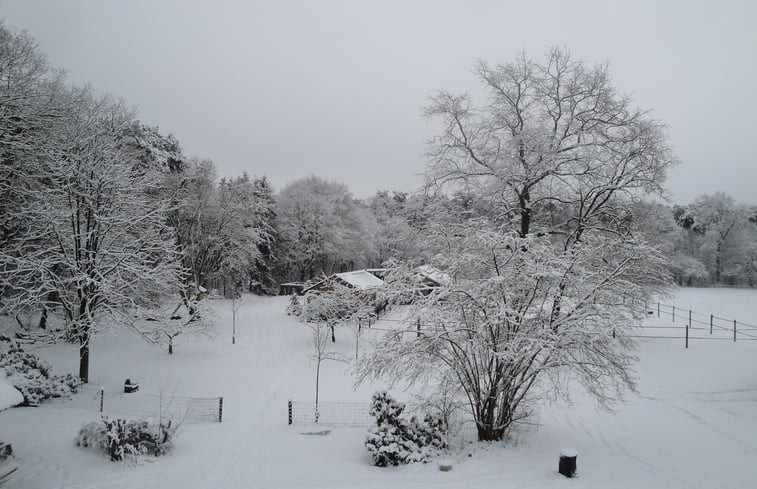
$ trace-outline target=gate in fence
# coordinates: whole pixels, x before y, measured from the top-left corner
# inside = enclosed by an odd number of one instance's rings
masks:
[[[203,422],[221,422],[223,418],[223,397],[204,398],[179,396],[171,394],[146,394],[139,391],[131,393],[115,392],[95,387],[84,385],[76,395],[65,401],[63,405],[71,407],[96,410],[106,415],[145,418],[145,417],[180,422],[196,423]]]

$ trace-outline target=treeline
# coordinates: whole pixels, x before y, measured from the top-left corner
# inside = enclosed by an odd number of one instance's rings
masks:
[[[736,202],[730,195],[720,192],[713,194],[700,196],[687,206],[676,205],[669,209],[677,227],[673,233],[670,244],[672,251],[671,269],[678,283],[685,286],[704,285],[726,285],[754,287],[757,283],[757,206],[749,206]]]

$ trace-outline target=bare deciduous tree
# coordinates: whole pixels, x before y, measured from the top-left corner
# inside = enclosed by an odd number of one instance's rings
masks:
[[[456,225],[439,216],[428,243],[441,252],[434,261],[455,280],[424,296],[401,290],[413,280],[394,280],[395,297],[414,297],[410,318],[424,326],[416,334],[393,333],[360,368],[360,379],[377,376],[420,380],[433,364],[456,378],[466,395],[481,440],[499,440],[523,413],[524,403],[551,377],[556,391],[567,394],[560,376],[575,375],[603,405],[634,383],[630,373],[632,343],[627,332],[644,317],[643,304],[653,294],[662,292],[669,279],[660,251],[646,242],[637,225],[635,201],[644,193],[661,193],[665,172],[674,163],[663,127],[612,87],[606,64],[590,67],[555,48],[542,63],[521,55],[515,62],[492,67],[481,61],[475,67],[488,96],[486,105],[477,109],[469,96],[438,92],[424,112],[443,121],[442,133],[430,142],[428,186],[462,188],[469,194],[488,200],[497,211],[491,220],[473,220]]]
[[[570,241],[579,240],[586,227],[600,221],[621,222],[626,215],[623,208],[615,208],[616,195],[641,190],[650,193],[661,193],[666,170],[674,163],[663,126],[644,111],[633,107],[630,98],[618,93],[611,83],[607,65],[588,66],[581,61],[574,60],[566,50],[552,49],[544,62],[535,61],[524,54],[513,62],[492,67],[481,60],[474,66],[487,94],[487,103],[478,109],[468,95],[456,95],[443,91],[436,94],[424,111],[426,117],[442,119],[443,132],[431,141],[429,152],[430,164],[427,174],[428,184],[459,183],[485,197],[498,208],[501,219],[515,219],[522,237],[533,231],[565,232]]]
[[[39,155],[23,162],[28,184],[22,189],[26,204],[19,214],[26,226],[24,232],[4,254],[3,283],[8,285],[3,298],[3,308],[12,311],[29,303],[46,305],[52,295],[63,309],[69,330],[80,344],[80,362],[79,375],[84,382],[88,381],[90,340],[96,328],[105,317],[128,324],[144,314],[152,314],[170,292],[179,289],[181,275],[177,252],[165,224],[167,202],[154,198],[161,179],[155,172],[136,169],[131,155],[120,142],[123,131],[133,120],[133,114],[120,103],[107,97],[96,97],[87,89],[72,89],[65,95],[69,111],[50,129],[48,138],[37,142]]]

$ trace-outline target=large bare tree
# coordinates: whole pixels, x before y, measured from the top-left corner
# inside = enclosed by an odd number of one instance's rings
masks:
[[[427,181],[430,185],[458,183],[474,190],[495,205],[502,219],[511,219],[518,224],[521,237],[535,231],[565,232],[572,242],[578,240],[587,227],[600,221],[618,224],[628,216],[625,208],[618,208],[618,194],[629,194],[638,190],[661,194],[666,171],[674,162],[663,125],[652,118],[648,112],[634,107],[629,97],[619,93],[611,83],[607,63],[591,66],[573,59],[566,50],[552,49],[544,61],[537,61],[523,54],[513,62],[491,66],[481,60],[474,66],[487,96],[484,105],[477,108],[469,95],[454,95],[445,91],[438,92],[424,110],[425,115],[443,121],[443,131],[430,142]]]
[[[91,340],[95,331],[106,319],[131,325],[145,313],[151,314],[166,298],[180,288],[181,270],[170,230],[165,225],[167,201],[156,197],[161,178],[157,172],[140,168],[122,143],[123,130],[133,123],[133,114],[118,101],[93,95],[88,89],[72,89],[65,95],[68,109],[65,115],[49,129],[47,138],[36,142],[39,154],[22,162],[26,177],[23,188],[16,189],[24,195],[25,206],[18,211],[18,217],[25,225],[24,232],[3,249],[2,283],[5,287],[2,306],[5,311],[15,311],[30,303],[63,307],[68,331],[81,343],[79,375],[84,383],[89,380],[89,356]]]
[[[604,405],[627,388],[633,388],[631,330],[644,316],[643,303],[662,291],[669,279],[660,250],[645,241],[635,203],[643,194],[661,193],[666,170],[674,163],[663,126],[612,87],[606,64],[591,66],[572,59],[566,51],[554,48],[542,62],[523,55],[513,62],[492,67],[481,61],[475,66],[488,98],[482,107],[476,107],[469,96],[438,92],[424,114],[443,120],[442,133],[430,142],[427,181],[430,187],[462,189],[494,206],[491,218],[454,225],[439,216],[427,242],[441,252],[433,261],[453,279],[427,295],[416,294],[408,315],[420,328],[420,334],[392,333],[390,340],[381,342],[360,369],[360,379],[377,376],[428,381],[440,371],[442,378],[455,378],[466,397],[481,440],[500,440],[525,411],[528,400],[548,389],[568,395],[566,378],[577,378]],[[402,291],[413,284],[410,271],[387,283],[396,297],[413,297]]]

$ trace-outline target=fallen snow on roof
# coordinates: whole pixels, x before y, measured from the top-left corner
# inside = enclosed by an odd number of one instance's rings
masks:
[[[429,265],[421,265],[415,269],[416,273],[423,277],[427,278],[441,285],[445,285],[450,283],[450,276],[436,268]]]
[[[335,274],[338,278],[358,289],[362,290],[382,286],[384,282],[380,279],[365,270],[360,270],[356,271]]]

